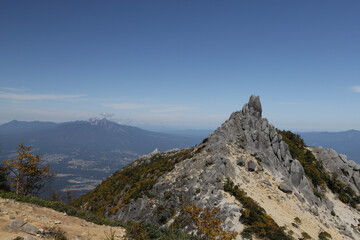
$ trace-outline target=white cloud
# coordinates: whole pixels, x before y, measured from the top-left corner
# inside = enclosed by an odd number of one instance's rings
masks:
[[[360,93],[360,86],[354,86],[351,88],[353,92]]]
[[[22,92],[26,89],[21,88],[17,88],[7,87],[2,87],[1,89],[8,91],[15,92]]]
[[[113,104],[103,104],[103,106],[108,107],[115,109],[119,109],[130,110],[144,108],[149,108],[149,106],[144,104],[127,103],[117,103]]]
[[[100,114],[103,118],[111,119],[114,115],[114,113],[110,113],[104,112]]]
[[[181,106],[172,105],[160,104],[159,105],[153,104],[148,104],[128,103],[114,103],[112,104],[102,104],[103,106],[119,110],[130,110],[141,109],[145,109],[153,113],[170,113],[175,112],[190,111],[195,109],[191,107]]]
[[[46,94],[33,94],[17,93],[13,93],[0,91],[0,98],[4,99],[15,100],[23,100],[27,101],[36,100],[54,100],[71,99],[83,97],[86,95],[66,95]]]
[[[150,112],[157,113],[168,113],[172,112],[189,111],[194,110],[194,108],[188,107],[176,106],[172,106],[174,107],[168,107],[156,109],[155,109]]]

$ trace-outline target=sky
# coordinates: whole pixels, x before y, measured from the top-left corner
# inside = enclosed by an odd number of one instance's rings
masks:
[[[0,124],[13,120],[31,121],[35,120],[62,122],[106,117],[120,123],[152,130],[171,129],[215,129],[235,111],[240,110],[252,94],[259,95],[262,103],[263,114],[276,128],[300,131],[336,131],[360,128],[360,1],[305,0],[299,1],[280,0],[204,1],[146,1],[80,1],[74,0],[52,1],[23,1],[1,0],[0,5]]]

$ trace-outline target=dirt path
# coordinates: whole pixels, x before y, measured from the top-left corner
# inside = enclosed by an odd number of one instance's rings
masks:
[[[54,210],[27,203],[21,203],[14,200],[0,198],[0,240],[11,240],[18,236],[32,236],[21,232],[17,233],[9,232],[3,229],[6,224],[12,220],[16,219],[20,219],[33,225],[43,230],[46,227],[59,227],[66,232],[67,239],[72,240],[99,240],[106,239],[106,233],[110,234],[110,229],[114,232],[115,230],[116,239],[119,240],[125,239],[125,229],[118,227],[112,227],[97,225],[75,217],[65,215]],[[38,239],[42,239],[40,236],[33,236]]]

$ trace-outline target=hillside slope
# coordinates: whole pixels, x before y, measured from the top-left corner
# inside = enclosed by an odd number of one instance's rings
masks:
[[[13,239],[18,236],[24,237],[27,236],[31,236],[40,239],[40,235],[38,236],[22,232],[15,232],[4,229],[6,225],[15,220],[22,220],[40,229],[45,229],[51,227],[61,228],[65,233],[66,239],[77,240],[83,240],[94,239],[98,240],[105,239],[106,235],[110,233],[110,227],[101,225],[97,225],[75,217],[67,216],[61,213],[48,208],[38,206],[33,204],[18,202],[14,200],[0,198],[0,239],[7,240]],[[125,229],[118,227],[111,227],[111,231],[114,231],[117,240],[125,239]]]
[[[359,239],[360,235],[357,227],[360,214],[353,206],[360,202],[349,186],[344,192],[329,191],[330,183],[346,187],[328,176],[332,174],[322,168],[318,170],[322,163],[307,150],[300,140],[292,135],[283,135],[262,116],[262,108],[259,98],[252,95],[241,111],[234,112],[226,122],[200,144],[194,148],[153,154],[146,156],[135,161],[127,167],[115,173],[91,192],[78,199],[75,205],[92,212],[118,220],[137,220],[184,229],[189,232],[199,233],[196,223],[189,218],[190,208],[217,209],[215,216],[221,221],[224,229],[229,232],[234,231],[242,234],[237,235],[237,239],[246,239],[251,235],[261,239],[282,239],[301,238],[308,235],[316,240],[319,234],[325,235],[330,234],[333,239]],[[295,154],[300,159],[295,159],[291,154]],[[202,217],[205,213],[196,216]]]

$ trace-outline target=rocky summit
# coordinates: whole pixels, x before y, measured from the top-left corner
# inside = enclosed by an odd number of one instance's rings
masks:
[[[359,172],[360,166],[333,151],[306,147],[298,135],[277,130],[267,119],[262,117],[262,108],[259,96],[252,95],[241,111],[234,112],[216,131],[195,147],[183,150],[175,149],[164,153],[154,152],[135,161],[123,169],[115,173],[91,192],[77,200],[75,205],[115,220],[126,221],[144,221],[152,224],[178,228],[199,236],[205,233],[190,219],[191,213],[198,211],[197,218],[209,215],[207,211],[216,210],[213,217],[220,220],[223,231],[236,234],[236,239],[300,239],[329,239],[360,239],[358,226],[360,217],[357,207],[359,200]]]

